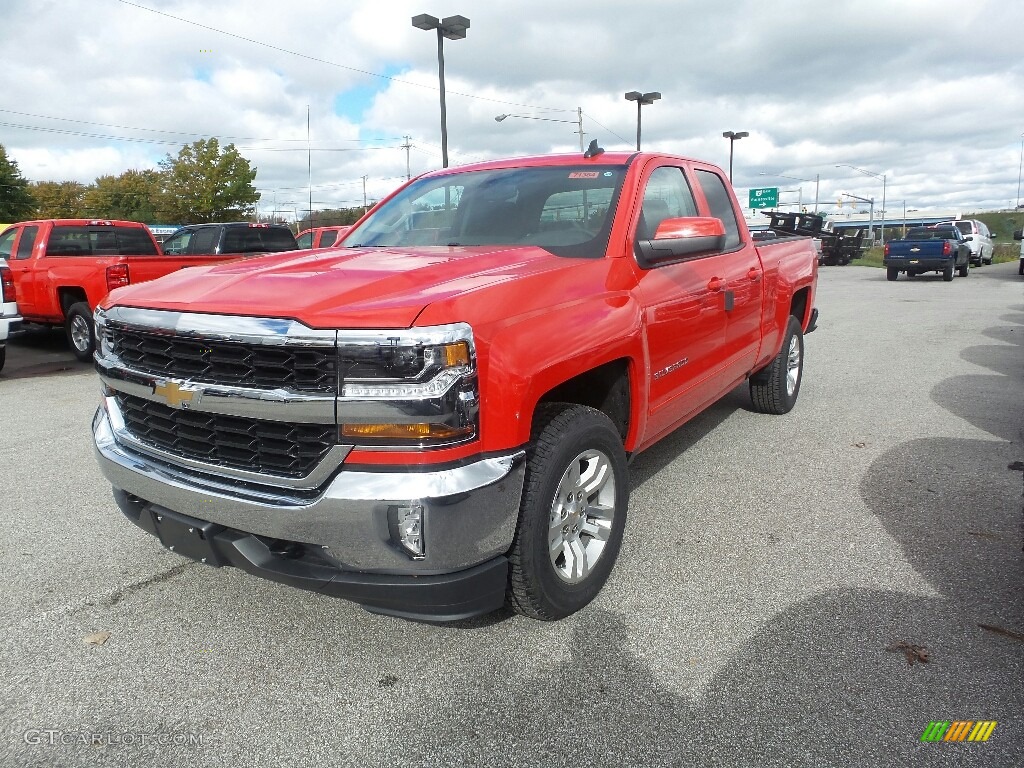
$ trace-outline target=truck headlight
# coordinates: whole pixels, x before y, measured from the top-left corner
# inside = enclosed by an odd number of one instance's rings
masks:
[[[339,339],[340,395],[338,409],[339,439],[367,446],[441,446],[472,439],[478,430],[478,399],[476,363],[472,332],[468,325],[457,324],[406,331],[340,332]]]

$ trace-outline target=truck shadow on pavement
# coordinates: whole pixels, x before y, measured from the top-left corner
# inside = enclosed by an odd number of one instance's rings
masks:
[[[962,357],[997,374],[949,377],[932,388],[932,401],[992,436],[992,440],[944,437],[909,440],[877,456],[863,477],[859,491],[869,510],[901,550],[909,566],[927,582],[918,594],[908,593],[903,574],[892,591],[875,588],[827,589],[776,614],[713,672],[663,646],[650,658],[628,640],[638,634],[621,616],[593,606],[566,621],[573,623],[562,643],[550,648],[547,668],[522,679],[495,681],[495,688],[466,696],[457,706],[478,713],[471,733],[439,729],[411,756],[414,764],[442,764],[539,765],[776,766],[959,765],[1020,766],[1024,760],[1024,532],[1019,469],[1007,468],[1024,459],[1019,431],[1024,411],[1024,375],[1019,364],[1021,328],[998,327],[984,332],[991,339],[1013,338],[1014,344],[976,346],[964,351]],[[633,484],[641,484],[740,407],[734,394],[652,450],[650,464],[638,459]],[[997,720],[998,726],[985,744],[927,744],[919,738],[931,720]],[[681,623],[693,618],[668,598],[664,613],[678,612]],[[708,670],[707,684],[692,687],[693,680]],[[692,626],[694,636],[706,635],[708,627]],[[884,573],[866,577],[884,583]]]

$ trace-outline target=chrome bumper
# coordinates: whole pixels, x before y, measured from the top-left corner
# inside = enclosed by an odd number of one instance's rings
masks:
[[[186,468],[118,441],[108,410],[109,404],[99,407],[93,421],[95,450],[101,470],[115,488],[169,510],[254,535],[317,546],[343,568],[362,572],[409,575],[437,575],[468,568],[507,552],[513,540],[525,474],[525,454],[522,450],[450,469],[430,471],[348,471],[342,466],[319,488],[311,490],[268,485],[266,477],[257,483]],[[413,561],[393,540],[391,518],[395,510],[413,503],[423,505],[425,558]]]

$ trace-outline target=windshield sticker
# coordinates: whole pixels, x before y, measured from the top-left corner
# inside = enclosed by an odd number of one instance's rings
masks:
[[[568,178],[573,179],[594,179],[599,178],[599,173],[590,171],[578,171],[569,173]]]

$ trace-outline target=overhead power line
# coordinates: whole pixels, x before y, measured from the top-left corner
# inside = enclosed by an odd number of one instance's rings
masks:
[[[392,76],[361,69],[295,51],[204,24],[125,0],[118,0],[123,4],[220,34],[273,50],[295,56],[306,60],[405,85],[438,92],[439,87],[424,83],[417,83]],[[545,107],[496,99],[469,93],[447,90],[448,96],[455,95],[492,103],[555,112],[568,112],[573,110]]]

